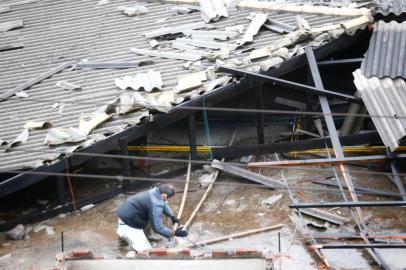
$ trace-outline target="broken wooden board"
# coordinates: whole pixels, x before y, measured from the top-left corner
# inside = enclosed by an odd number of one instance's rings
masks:
[[[286,185],[278,181],[272,179],[268,177],[252,172],[248,170],[244,169],[218,161],[219,160],[213,160],[213,161],[211,165],[212,167],[218,169],[235,176],[242,177],[247,179],[264,185],[273,188],[279,188],[285,189]]]

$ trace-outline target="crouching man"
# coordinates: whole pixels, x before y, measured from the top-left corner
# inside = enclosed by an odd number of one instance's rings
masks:
[[[188,232],[181,227],[175,230],[174,230],[163,225],[162,218],[162,214],[164,214],[172,220],[173,224],[180,222],[173,213],[168,204],[168,199],[175,195],[175,190],[173,186],[169,184],[162,184],[157,187],[153,188],[148,191],[141,192],[126,199],[124,203],[118,208],[117,212],[119,219],[117,233],[121,239],[127,241],[134,250],[138,252],[146,250],[151,248],[151,245],[144,232],[144,230],[149,223],[155,232],[165,237],[169,238],[173,236],[184,237],[188,236]]]

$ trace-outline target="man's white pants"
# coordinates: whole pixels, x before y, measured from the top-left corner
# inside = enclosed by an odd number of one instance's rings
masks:
[[[143,229],[139,229],[133,228],[127,225],[121,221],[119,221],[118,224],[117,232],[118,236],[128,242],[131,247],[136,251],[139,252],[150,249],[152,248],[150,243],[145,235]]]

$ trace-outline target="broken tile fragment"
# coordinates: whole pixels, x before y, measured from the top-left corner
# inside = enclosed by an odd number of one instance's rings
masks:
[[[198,6],[188,5],[178,5],[173,7],[172,8],[171,6],[170,11],[176,14],[186,14],[191,13],[197,11],[201,10],[200,9]]]
[[[73,91],[76,90],[81,90],[81,86],[77,85],[73,83],[71,83],[67,81],[58,81],[56,84],[56,86],[65,90]]]
[[[19,145],[26,142],[28,140],[29,134],[29,130],[25,128],[24,128],[22,132],[9,144],[8,144],[6,149],[5,150],[5,151],[9,151],[10,149]]]
[[[268,17],[268,14],[260,13],[256,13],[251,22],[249,26],[245,32],[243,37],[239,42],[240,45],[243,45],[248,42],[252,42],[254,37],[258,32],[261,27],[266,21]]]
[[[146,73],[139,73],[135,75],[137,76],[126,76],[122,78],[116,78],[115,80],[116,86],[117,86],[122,90],[129,88],[136,90],[144,89],[145,91],[150,92],[154,89],[162,89],[163,83],[161,73],[158,71],[150,70]]]
[[[29,97],[29,94],[27,92],[23,91],[18,91],[20,92],[16,92],[15,95],[16,96],[20,98],[25,98]]]
[[[0,23],[0,32],[5,32],[16,28],[20,28],[24,26],[24,24],[22,20],[16,20],[8,22]]]
[[[211,21],[217,21],[222,17],[228,17],[228,13],[225,4],[223,0],[199,0],[201,15],[203,19],[207,24]]]
[[[133,16],[147,14],[149,10],[148,9],[148,8],[142,5],[134,5],[132,6],[118,6],[117,10],[121,11],[128,16]]]
[[[157,40],[153,39],[149,41],[150,46],[153,48],[157,47],[159,44],[159,42]]]
[[[178,76],[178,83],[176,87],[175,86],[175,91],[178,93],[192,89],[200,86],[204,83],[202,82],[207,80],[206,72],[204,71],[200,71],[202,72],[197,72],[185,75]]]
[[[86,140],[87,136],[86,134],[81,131],[77,128],[69,127],[71,128],[53,128],[49,130],[46,136],[44,143],[47,145],[57,145],[69,142],[74,143],[74,142],[78,142]]]
[[[48,128],[52,126],[51,122],[45,121],[28,121],[24,126],[24,128],[29,130],[36,129]]]

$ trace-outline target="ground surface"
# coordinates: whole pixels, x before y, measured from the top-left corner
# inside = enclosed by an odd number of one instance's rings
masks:
[[[239,239],[235,239],[209,246],[214,247],[225,247],[254,248],[274,253],[276,269],[316,269],[320,262],[313,252],[309,252],[306,245],[307,241],[288,217],[292,212],[288,207],[291,201],[287,192],[265,188],[234,185],[250,183],[237,178],[221,174],[218,180],[222,185],[217,184],[190,228],[190,239],[197,241],[281,223],[286,225],[281,231],[281,242],[282,254],[278,257],[278,230]],[[37,232],[31,231],[27,240],[15,241],[7,240],[4,233],[0,233],[0,269],[51,269],[54,262],[54,255],[61,250],[60,232],[64,231],[64,240],[65,250],[83,247],[89,248],[94,254],[112,258],[125,255],[128,249],[119,247],[115,231],[117,218],[114,212],[126,196],[120,195],[112,199],[104,202],[85,212],[79,211],[53,218],[41,224],[32,224],[32,228],[37,229],[43,224],[52,227],[56,234],[49,235],[44,228]],[[331,171],[288,170],[284,172],[284,176],[293,188],[292,191],[295,198],[302,202],[335,201],[343,199],[337,191],[329,193],[314,190],[314,188],[325,188],[311,184],[311,180],[322,180],[332,175]],[[405,208],[364,208],[364,215],[374,217],[368,220],[369,226],[374,232],[387,231],[405,232],[406,226]],[[370,265],[370,257],[361,250],[329,250],[324,253],[333,269],[373,269]],[[373,177],[362,174],[353,173],[353,181],[360,186],[383,189],[389,191],[395,191],[393,186],[386,177],[380,176]],[[402,269],[406,266],[401,251],[390,250],[381,252],[395,269]],[[182,221],[185,222],[205,190],[198,189],[189,193]],[[271,206],[261,204],[262,200],[277,194],[283,194],[283,199]],[[342,230],[353,231],[354,224],[351,222],[339,227],[328,225],[327,233]],[[282,171],[274,169],[261,170],[261,173],[280,180]],[[169,201],[174,211],[178,210],[181,198],[181,193]],[[388,198],[364,195],[359,200],[385,200]],[[330,212],[349,217],[348,211],[344,209],[334,209]],[[204,171],[200,169],[192,174],[191,181],[195,182]],[[183,184],[176,183],[177,190],[183,190]],[[180,245],[191,244],[186,241],[180,241]],[[166,241],[158,245],[169,245]],[[358,168],[353,168],[353,170],[365,170]],[[184,179],[184,175],[176,179]],[[195,184],[190,188],[196,188]]]

